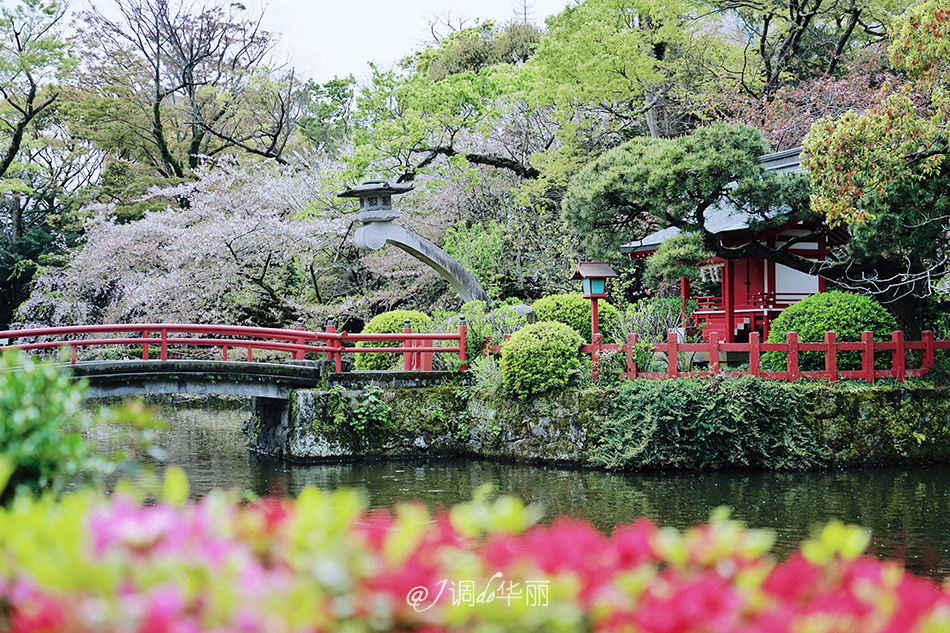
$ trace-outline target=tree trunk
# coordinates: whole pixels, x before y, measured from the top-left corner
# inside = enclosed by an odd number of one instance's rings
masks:
[[[898,299],[884,303],[884,307],[894,316],[899,328],[904,331],[905,337],[909,340],[920,340],[922,330],[920,321],[921,299],[912,295],[908,295]]]
[[[658,85],[646,89],[646,102],[654,104],[645,112],[645,117],[650,136],[654,138],[671,138],[679,134],[678,127],[673,117],[669,101],[665,95],[665,87]]]
[[[15,248],[16,243],[21,239],[22,235],[23,210],[21,204],[21,199],[18,195],[13,195],[10,210],[11,208],[11,241]]]

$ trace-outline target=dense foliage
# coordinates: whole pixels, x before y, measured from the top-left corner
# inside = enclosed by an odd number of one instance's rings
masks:
[[[852,268],[843,279],[847,286],[884,294],[889,302],[909,316],[900,320],[903,327],[919,313],[918,303],[907,299],[946,293],[940,284],[950,269],[947,246],[948,224],[948,128],[950,124],[950,25],[950,11],[945,0],[930,0],[916,3],[897,19],[889,51],[891,65],[908,79],[903,85],[884,84],[863,107],[814,123],[804,143],[813,190],[811,201],[814,210],[824,215],[830,225],[845,224],[852,236],[848,248],[872,265]]]
[[[568,293],[557,295],[551,295],[538,300],[532,306],[539,321],[554,321],[566,324],[572,328],[587,342],[591,342],[592,314],[591,300],[585,298],[579,293]],[[601,299],[598,303],[598,323],[599,331],[608,342],[618,320],[618,310],[605,300]]]
[[[890,340],[892,332],[898,328],[893,316],[871,297],[836,291],[809,296],[786,309],[772,322],[767,342],[774,343],[785,342],[787,332],[797,332],[800,342],[822,342],[826,332],[835,332],[837,341],[860,341],[863,331],[872,331],[876,341]],[[836,359],[839,370],[856,370],[862,368],[861,352],[855,351],[839,351]],[[799,368],[807,371],[824,369],[824,354],[820,352],[799,352]],[[786,355],[781,352],[767,352],[762,355],[762,368],[771,371],[784,371],[786,366]],[[879,353],[875,363],[880,370],[889,366],[889,355]]]
[[[770,531],[748,530],[719,511],[711,522],[682,531],[658,527],[646,519],[616,528],[609,537],[581,520],[563,518],[548,526],[531,526],[534,514],[515,499],[477,500],[433,516],[419,504],[371,512],[354,492],[305,489],[295,501],[270,498],[244,504],[217,492],[196,503],[185,501],[188,484],[176,475],[166,477],[165,501],[147,507],[120,495],[107,499],[88,493],[21,501],[0,514],[0,627],[15,633],[153,631],[423,630],[428,631],[614,631],[631,625],[645,633],[703,630],[782,633],[809,629],[875,632],[945,629],[950,623],[950,596],[931,582],[904,572],[897,563],[862,556],[870,535],[860,528],[832,522],[780,564],[768,553],[775,537]]]
[[[656,227],[673,226],[699,232],[705,247],[723,257],[716,241],[705,228],[705,220],[718,204],[729,204],[738,210],[750,212],[758,222],[766,226],[780,225],[805,213],[805,193],[799,178],[767,172],[758,159],[769,150],[759,131],[747,127],[713,124],[698,129],[690,135],[667,139],[637,137],[606,152],[580,169],[572,180],[562,202],[565,216],[584,236],[588,246],[596,253],[610,253],[626,241],[641,237]]]
[[[434,314],[434,320],[441,318],[434,331],[439,331],[455,333],[460,322],[459,316],[464,316],[466,320],[467,337],[466,342],[466,355],[470,363],[485,353],[485,345],[500,345],[511,335],[526,324],[526,318],[507,305],[500,305],[489,309],[486,303],[481,301],[471,301],[462,305],[458,313]],[[453,364],[452,369],[458,369]]]
[[[767,467],[773,469],[804,469],[821,463],[822,454],[814,431],[806,426],[804,413],[807,402],[803,393],[791,385],[745,377],[739,379],[630,381],[617,388],[613,404],[613,417],[603,430],[603,438],[593,457],[594,462],[610,468],[669,468],[698,469],[743,466]]]
[[[649,297],[628,305],[619,315],[614,331],[614,338],[625,343],[628,334],[636,333],[638,342],[634,350],[634,359],[639,371],[646,372],[657,370],[654,366],[659,361],[653,353],[651,344],[666,343],[669,339],[670,332],[676,332],[679,342],[695,343],[701,341],[701,332],[694,327],[692,316],[697,307],[696,301],[690,301],[684,304],[681,297]],[[660,371],[665,371],[669,364],[665,362]]]
[[[12,468],[6,489],[0,485],[0,502],[8,501],[15,492],[26,491],[37,493],[49,489],[60,491],[67,482],[81,474],[91,449],[78,432],[68,430],[64,423],[79,410],[84,386],[72,381],[68,374],[51,364],[40,362],[34,357],[8,352],[0,356],[0,459]]]
[[[516,331],[502,346],[501,371],[503,387],[508,392],[522,398],[552,390],[565,387],[580,368],[579,347],[584,343],[579,334],[572,328],[562,323],[550,321],[540,321]]]
[[[408,310],[396,310],[379,314],[372,318],[361,331],[365,334],[392,334],[403,333],[407,320],[413,332],[427,332],[431,329],[432,321],[429,316],[420,312]],[[402,354],[357,353],[354,365],[357,370],[385,370],[402,368]],[[401,347],[403,343],[396,341],[359,341],[356,347]]]

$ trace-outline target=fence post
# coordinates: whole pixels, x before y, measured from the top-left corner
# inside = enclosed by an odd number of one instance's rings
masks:
[[[459,371],[464,372],[467,370],[467,323],[464,315],[460,315],[459,328],[458,327],[459,342],[459,360],[460,362]]]
[[[142,360],[149,360],[148,343],[143,340],[143,346]],[[142,339],[148,339],[148,330],[142,332]]]
[[[334,318],[330,317],[327,322],[325,332],[328,334],[336,334],[335,322]],[[336,347],[335,338],[331,338],[327,340],[326,345],[328,347]],[[326,351],[326,358],[329,359],[334,357],[333,351]]]
[[[629,379],[636,379],[638,370],[636,363],[635,352],[635,348],[637,344],[637,333],[628,333],[626,339],[626,343],[625,347],[627,372],[626,377]]]
[[[935,365],[935,356],[934,333],[930,330],[925,330],[922,334],[922,339],[924,343],[924,353],[922,365],[922,370],[926,373],[933,369]]]
[[[74,365],[77,363],[77,346],[75,343],[71,344],[71,364]]]
[[[222,358],[223,362],[228,360],[228,346],[223,344],[222,349]]]
[[[895,345],[892,358],[892,368],[898,381],[904,382],[906,375],[906,359],[904,333],[902,330],[892,332],[892,341]]]
[[[786,336],[787,350],[787,364],[788,380],[793,381],[800,379],[799,362],[798,335],[796,332],[788,332]]]
[[[599,361],[600,363],[599,353],[601,349],[603,341],[603,335],[599,333],[593,333],[591,339],[592,369],[592,380],[596,383],[599,377]]]
[[[760,334],[756,331],[752,331],[749,336],[750,351],[749,352],[749,370],[752,375],[756,377],[761,377],[760,360]]]
[[[677,332],[673,331],[668,333],[668,377],[678,377],[678,337]]]
[[[167,360],[167,329],[162,327],[161,334],[161,340],[160,347],[161,351],[160,358],[163,362]]]
[[[825,352],[825,372],[829,381],[833,383],[837,381],[837,363],[836,332],[825,332],[824,341],[826,347]]]
[[[293,358],[295,360],[304,360],[304,350],[300,349],[294,351]],[[304,325],[302,320],[298,320],[295,330],[300,331],[305,331]],[[295,344],[303,346],[306,340],[302,336],[295,339]]]
[[[866,380],[869,385],[873,385],[874,379],[874,357],[873,332],[867,331],[863,331],[861,340],[863,344],[862,359],[862,371]]]
[[[413,369],[413,352],[409,351],[403,351],[403,369],[408,371]],[[405,319],[403,334],[412,334],[411,323],[409,319]],[[403,341],[403,347],[412,347],[408,338]]]
[[[334,337],[328,341],[328,342],[333,351],[327,352],[327,358],[334,358],[334,371],[338,373],[342,372],[342,352],[343,344],[342,340]],[[336,334],[335,322],[332,316],[328,321],[326,329],[326,333],[331,334]]]
[[[720,370],[719,347],[719,343],[718,332],[710,332],[709,343],[709,361],[710,369],[713,374],[718,374]]]

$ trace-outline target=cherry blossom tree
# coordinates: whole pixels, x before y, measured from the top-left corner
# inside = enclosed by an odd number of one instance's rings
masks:
[[[24,325],[62,325],[75,323],[156,321],[241,324],[282,327],[291,326],[299,319],[316,321],[323,303],[339,299],[341,279],[330,270],[340,250],[347,225],[334,195],[339,188],[335,171],[324,161],[299,162],[289,166],[246,160],[231,160],[200,170],[198,182],[149,190],[148,198],[171,200],[184,199],[189,203],[146,213],[139,222],[118,223],[109,204],[88,208],[84,243],[64,268],[48,270],[37,279],[32,297],[18,310]]]

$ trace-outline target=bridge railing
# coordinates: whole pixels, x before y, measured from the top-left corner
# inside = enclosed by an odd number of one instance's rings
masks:
[[[79,362],[79,351],[86,348],[117,347],[141,347],[141,360],[149,360],[156,349],[160,361],[169,360],[171,349],[178,351],[190,347],[219,348],[222,361],[234,360],[234,350],[244,350],[241,359],[248,362],[266,360],[254,357],[255,351],[286,352],[292,360],[304,360],[309,354],[333,359],[336,371],[342,371],[342,355],[361,353],[402,353],[404,370],[431,370],[433,353],[458,353],[460,371],[466,370],[466,327],[463,319],[457,333],[419,333],[408,331],[398,334],[353,334],[335,331],[333,324],[324,332],[253,327],[188,324],[153,324],[97,325],[0,331],[0,351],[15,349],[29,351],[67,349],[72,364]],[[402,344],[390,347],[349,346],[361,341]],[[455,343],[450,346],[434,346],[435,341]]]

